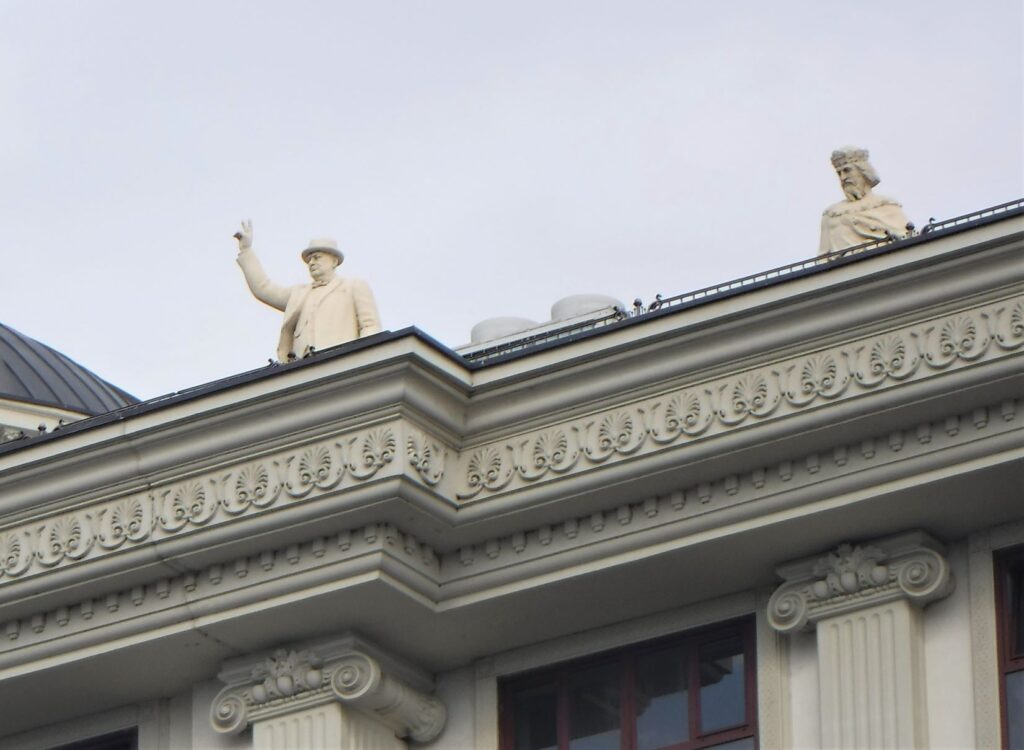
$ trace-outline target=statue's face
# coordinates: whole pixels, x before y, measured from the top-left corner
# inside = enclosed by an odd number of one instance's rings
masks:
[[[864,197],[870,191],[870,186],[868,182],[860,168],[854,164],[847,162],[838,168],[837,171],[845,196],[850,200],[858,200]]]
[[[330,278],[338,264],[338,259],[329,253],[316,251],[309,254],[307,260],[307,264],[310,275],[314,281],[322,281]]]

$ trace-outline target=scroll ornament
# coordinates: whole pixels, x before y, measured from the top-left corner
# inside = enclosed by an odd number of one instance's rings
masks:
[[[418,742],[428,742],[439,735],[445,723],[447,710],[439,700],[416,689],[398,677],[386,672],[378,660],[361,651],[350,649],[324,657],[311,650],[291,651],[279,650],[250,669],[229,678],[229,685],[216,696],[211,707],[210,722],[217,732],[236,735],[254,722],[336,701],[362,711],[395,731],[396,736],[409,738]]]
[[[921,606],[946,596],[953,591],[953,581],[948,564],[938,543],[922,532],[913,532],[866,545],[843,544],[823,557],[806,559],[781,567],[778,572],[787,582],[774,592],[768,603],[768,620],[775,629],[784,632],[794,632],[807,629],[821,619],[902,598]]]

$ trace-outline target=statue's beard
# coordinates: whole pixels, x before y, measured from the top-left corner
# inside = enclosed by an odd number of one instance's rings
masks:
[[[866,190],[859,186],[854,184],[843,184],[844,193],[848,200],[854,201],[862,199],[866,194]]]

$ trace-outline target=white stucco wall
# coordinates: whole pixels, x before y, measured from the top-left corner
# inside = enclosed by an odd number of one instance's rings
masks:
[[[820,731],[818,717],[819,701],[818,684],[817,649],[815,633],[796,633],[790,637],[788,656],[790,697],[789,705],[791,714],[789,721],[793,748],[801,750],[811,750],[820,747]]]
[[[436,679],[436,694],[446,705],[448,712],[446,724],[441,734],[432,742],[418,747],[434,750],[476,750],[474,737],[475,729],[475,698],[474,671],[471,667],[440,674]]]
[[[975,745],[974,708],[970,687],[973,679],[972,670],[970,627],[970,609],[966,542],[949,545],[947,557],[956,583],[954,591],[950,596],[931,605],[924,612],[924,627],[929,741],[932,748],[971,748]]]

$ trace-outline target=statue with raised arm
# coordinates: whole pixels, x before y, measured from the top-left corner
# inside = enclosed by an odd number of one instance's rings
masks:
[[[868,242],[885,239],[898,239],[906,236],[910,231],[909,222],[899,202],[873,193],[871,189],[881,181],[869,161],[867,150],[849,146],[832,152],[831,160],[839,178],[846,199],[824,209],[822,220],[819,255],[824,255]]]
[[[382,331],[379,315],[370,287],[363,280],[336,276],[336,268],[345,260],[334,239],[322,238],[311,240],[308,247],[301,251],[301,256],[308,268],[313,283],[290,286],[277,285],[269,279],[252,249],[253,232],[251,221],[243,221],[241,230],[234,235],[239,244],[237,261],[254,296],[262,302],[285,313],[277,351],[278,359],[282,362],[304,357],[314,352]]]

